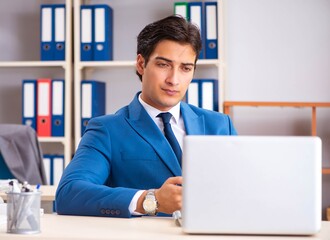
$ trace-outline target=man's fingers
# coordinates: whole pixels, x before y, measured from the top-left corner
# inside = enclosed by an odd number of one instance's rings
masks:
[[[171,184],[182,185],[183,180],[184,179],[180,176],[176,177],[172,177],[167,179],[166,183]]]

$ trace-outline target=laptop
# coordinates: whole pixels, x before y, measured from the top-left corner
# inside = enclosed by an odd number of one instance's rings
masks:
[[[183,150],[183,193],[182,228],[185,233],[200,234],[245,234],[278,235],[311,235],[317,233],[321,227],[321,140],[317,137],[229,136],[185,136]]]

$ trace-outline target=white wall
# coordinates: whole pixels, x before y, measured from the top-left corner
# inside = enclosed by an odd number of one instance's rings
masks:
[[[226,60],[228,68],[227,75],[228,79],[227,98],[231,100],[284,101],[330,101],[330,95],[328,89],[330,89],[330,26],[330,1],[323,0],[227,0],[226,33]]]
[[[235,101],[273,101],[330,102],[330,0],[225,0],[225,50],[224,57],[227,65],[226,74],[226,100]],[[240,135],[311,135],[311,109],[293,108],[272,108],[234,107],[233,112],[233,121]],[[317,108],[317,133],[323,141],[323,167],[330,167],[330,108],[323,109]],[[323,208],[330,207],[330,179],[328,175],[323,175]]]

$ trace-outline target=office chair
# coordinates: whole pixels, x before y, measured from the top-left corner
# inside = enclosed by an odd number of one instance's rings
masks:
[[[28,181],[31,184],[47,184],[40,145],[35,130],[29,126],[16,124],[0,124],[0,179],[16,179],[20,182]]]
[[[11,179],[15,178],[10,171],[3,158],[1,152],[0,153],[0,179]]]

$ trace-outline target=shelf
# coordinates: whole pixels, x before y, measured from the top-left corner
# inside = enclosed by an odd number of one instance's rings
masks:
[[[66,140],[66,138],[64,137],[38,137],[39,142],[44,143],[42,142],[46,143],[44,142],[51,143],[60,143],[64,144]]]
[[[317,134],[316,128],[317,129],[316,123],[317,125],[316,116],[316,108],[319,107],[325,107],[330,108],[330,102],[269,102],[243,101],[225,101],[224,104],[224,113],[230,115],[230,108],[235,106],[244,107],[290,107],[303,108],[310,107],[312,110],[312,117],[311,130],[312,136],[316,136]]]
[[[65,61],[1,61],[0,63],[0,67],[61,67],[65,68],[66,64]]]
[[[330,168],[323,168],[322,170],[322,174],[330,174]]]
[[[85,62],[80,62],[79,66],[81,67],[79,68],[90,67],[131,67],[135,66],[136,61],[87,61]]]
[[[79,63],[80,69],[82,69],[88,67],[130,67],[134,67],[136,63],[135,59],[134,61],[87,61],[81,62]],[[202,59],[204,60],[199,60],[198,59],[197,66],[218,66],[219,64],[219,60],[206,60]]]
[[[197,61],[197,66],[201,65],[202,66],[210,66],[215,65],[213,66],[219,67],[220,61],[216,59],[212,60],[214,59],[201,59]]]

